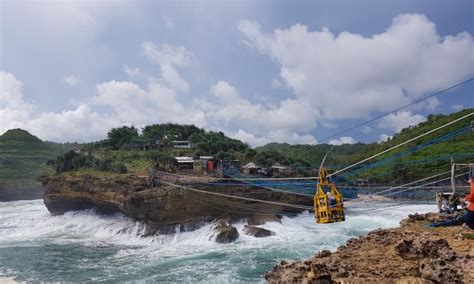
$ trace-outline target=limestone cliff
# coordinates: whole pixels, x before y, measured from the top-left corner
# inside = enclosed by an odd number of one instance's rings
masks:
[[[318,253],[314,258],[303,261],[292,263],[282,262],[264,276],[269,283],[474,283],[474,242],[471,238],[472,230],[460,226],[432,228],[426,226],[427,222],[438,218],[437,214],[418,215],[416,214],[401,222],[401,227],[397,228],[372,231],[368,236],[350,239],[347,244],[338,248],[336,252],[324,251]]]
[[[95,208],[100,213],[122,212],[127,216],[147,223],[150,235],[157,232],[165,233],[174,232],[177,226],[182,230],[192,230],[203,224],[217,219],[236,220],[247,218],[255,219],[256,218],[274,220],[275,216],[267,210],[290,213],[298,213],[297,209],[287,208],[277,205],[238,200],[231,198],[199,193],[161,183],[153,187],[149,186],[145,177],[130,175],[117,175],[106,177],[55,175],[57,176],[43,176],[39,178],[45,189],[44,202],[49,211],[53,214],[62,214],[68,211]],[[224,186],[220,184],[210,185],[202,180],[177,178],[162,176],[161,181],[184,185],[198,189],[238,196],[256,198],[266,200],[308,205],[312,205],[311,197],[292,195],[252,186]]]

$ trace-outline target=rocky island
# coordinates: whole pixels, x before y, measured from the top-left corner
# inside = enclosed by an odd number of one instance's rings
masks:
[[[49,211],[53,214],[62,214],[68,211],[90,209],[94,208],[99,214],[107,214],[120,212],[129,217],[147,224],[144,236],[160,233],[173,233],[177,230],[182,231],[194,230],[207,223],[214,222],[217,233],[216,242],[227,242],[235,240],[239,233],[230,225],[236,221],[246,220],[249,226],[246,230],[247,234],[259,237],[271,235],[269,231],[253,226],[262,224],[266,222],[279,220],[280,214],[268,213],[294,214],[303,211],[296,208],[290,208],[276,204],[260,203],[256,204],[252,201],[238,200],[231,198],[190,191],[186,189],[170,185],[175,184],[205,191],[222,193],[240,197],[255,198],[276,202],[282,201],[289,203],[312,206],[312,197],[288,194],[250,185],[230,186],[225,186],[221,184],[211,185],[200,178],[159,174],[157,185],[151,186],[147,177],[128,174],[98,177],[87,175],[72,176],[68,175],[43,176],[39,178],[45,189],[44,202]]]
[[[323,250],[310,259],[291,263],[284,261],[274,267],[272,271],[265,273],[265,279],[270,283],[414,283],[474,283],[474,235],[470,229],[459,226],[432,228],[427,226],[428,222],[439,220],[440,215],[431,213],[422,215],[415,214],[400,222],[401,226],[397,228],[376,230],[363,237],[349,239],[345,245],[341,246],[334,252]]]

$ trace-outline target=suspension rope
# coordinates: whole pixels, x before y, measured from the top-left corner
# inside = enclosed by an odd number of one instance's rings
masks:
[[[414,152],[439,143],[453,138],[463,134],[469,130],[469,127],[464,127],[451,132],[435,139],[426,142],[420,145],[411,148],[383,159],[356,169],[351,173],[344,174],[336,178],[335,177],[335,181],[342,180],[340,179],[356,175],[358,172],[363,171],[387,164],[395,159],[403,157]]]
[[[179,185],[167,182],[161,181],[159,182],[170,186],[171,186],[188,190],[195,192],[201,193],[218,196],[231,198],[249,201],[256,202],[265,203],[275,205],[300,209],[307,210],[313,210],[313,207],[295,204],[264,200],[246,197],[237,196],[214,192],[207,191],[193,188],[187,186]]]
[[[390,148],[378,153],[371,156],[337,171],[332,173],[327,176],[329,177],[338,174],[370,160],[386,153],[400,147],[416,140],[446,127],[455,123],[471,116],[474,115],[474,112],[473,112],[454,120],[429,131],[415,137],[405,141]]]
[[[386,196],[393,195],[399,193],[400,193],[411,190],[423,187],[427,185],[435,184],[444,181],[452,179],[450,178],[452,177],[447,177],[449,178],[442,179],[432,182],[417,186],[412,188],[400,190],[401,191],[392,192],[385,194],[382,196]],[[461,173],[463,174],[456,175],[455,177],[459,177],[465,175],[465,173]]]
[[[424,181],[437,177],[447,174],[451,173],[451,171],[446,171],[448,172],[445,172],[428,177],[417,180],[406,184],[394,187],[389,188],[372,194],[370,195],[379,195],[386,192],[405,187],[409,185],[415,184],[420,182],[423,181]]]
[[[184,196],[187,198],[207,206],[209,206],[215,209],[231,212],[238,213],[256,213],[268,215],[279,215],[292,216],[294,217],[298,215],[287,212],[283,212],[267,209],[259,209],[233,203],[225,202],[221,200],[217,201],[210,199],[204,199],[194,196],[189,195],[188,193],[184,193]],[[243,211],[233,210],[228,208],[218,207],[209,203],[213,202],[220,205],[225,205],[243,209],[248,211]]]
[[[349,128],[341,131],[332,135],[319,140],[320,142],[328,140],[335,137],[353,130],[363,126],[371,123],[375,121],[391,114],[395,113],[408,107],[430,98],[444,93],[450,90],[474,80],[474,78],[470,78],[466,80],[457,84],[451,86],[445,89],[417,100],[411,103],[381,115],[377,117]]]

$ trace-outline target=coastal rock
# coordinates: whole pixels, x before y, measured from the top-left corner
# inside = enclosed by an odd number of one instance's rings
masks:
[[[245,225],[243,232],[247,235],[259,238],[264,237],[275,235],[275,234],[273,231],[258,227]]]
[[[290,263],[283,261],[265,274],[265,279],[270,283],[434,283],[474,283],[474,273],[472,267],[474,260],[473,240],[463,239],[455,237],[467,229],[460,226],[432,228],[426,226],[427,220],[435,220],[440,217],[435,214],[418,214],[402,221],[402,227],[390,229],[379,229],[371,232],[365,237],[354,238],[347,241],[346,245],[339,247],[335,252],[323,251],[317,254],[311,259]]]
[[[256,206],[254,202],[201,192],[192,191],[175,185],[182,185],[199,190],[240,197],[256,198],[270,201],[283,202],[304,205],[312,205],[312,197],[300,196],[277,192],[260,187],[250,185],[233,187],[218,184],[209,186],[210,181],[189,177],[176,177],[164,174],[158,177],[160,182],[152,188],[147,181],[147,177],[128,174],[116,174],[100,176],[82,175],[62,175],[43,176],[38,179],[45,189],[43,200],[48,210],[55,216],[69,211],[95,208],[97,213],[106,214],[113,214],[119,212],[129,217],[147,224],[147,230],[143,230],[145,235],[166,234],[182,231],[194,230],[217,219],[228,218],[230,223],[235,221],[252,220],[257,222],[278,220],[276,216],[262,217],[263,214],[254,214],[231,209]],[[303,211],[298,209],[290,209],[274,204],[262,203],[257,206],[261,210],[295,213]]]
[[[265,214],[267,215],[254,215],[247,218],[247,224],[251,226],[256,226],[265,224],[267,222],[276,222],[281,223],[281,219],[279,216],[275,215],[271,215]]]
[[[215,234],[215,241],[218,243],[230,243],[234,241],[238,238],[239,234],[237,230],[234,226],[230,225],[226,222],[222,220],[220,220],[215,223],[213,230]]]

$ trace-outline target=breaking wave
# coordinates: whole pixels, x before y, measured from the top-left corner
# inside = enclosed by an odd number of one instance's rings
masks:
[[[60,216],[51,216],[41,200],[0,203],[0,277],[13,277],[21,281],[37,280],[44,281],[133,281],[200,282],[213,283],[232,282],[262,282],[264,272],[270,269],[281,260],[298,260],[310,257],[318,250],[327,249],[333,250],[350,238],[366,234],[373,229],[379,228],[396,227],[401,219],[414,212],[426,212],[436,210],[434,205],[411,205],[374,212],[365,213],[363,204],[353,210],[354,214],[349,213],[346,222],[326,225],[316,224],[313,215],[306,212],[294,218],[283,218],[281,223],[275,222],[267,223],[261,227],[274,231],[276,235],[265,238],[256,238],[242,234],[244,223],[235,224],[240,234],[236,242],[229,244],[218,244],[213,241],[211,225],[206,225],[192,232],[177,232],[172,235],[161,235],[142,238],[145,226],[120,214],[109,216],[100,216],[95,214],[93,210],[70,212]]]

